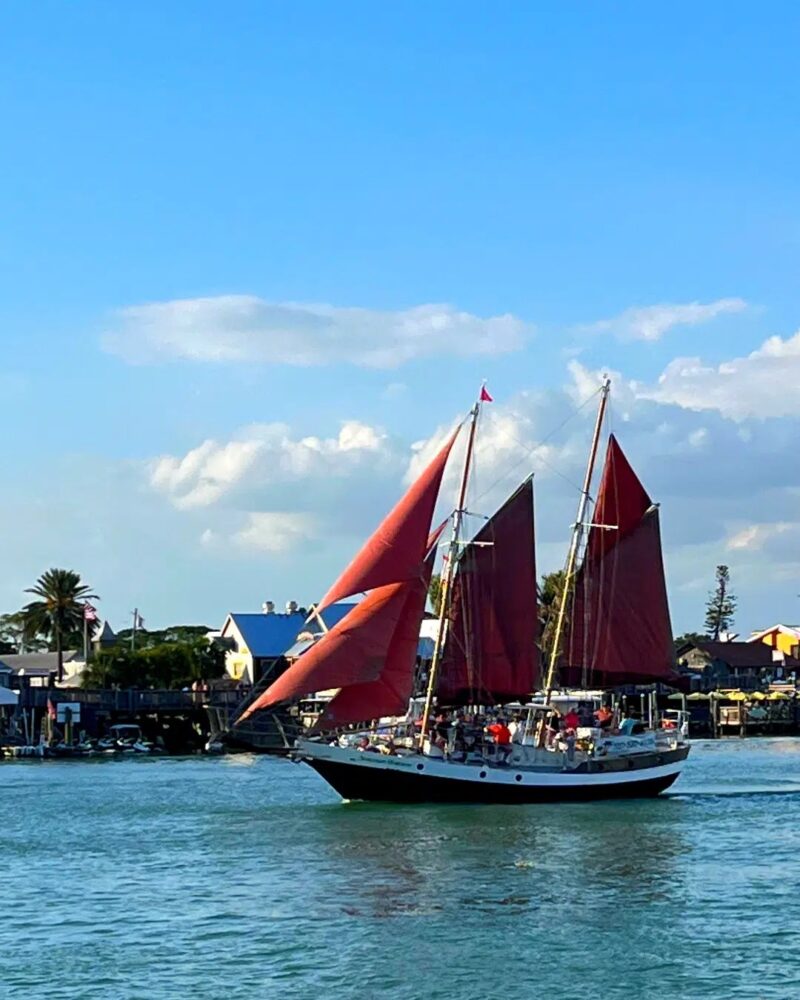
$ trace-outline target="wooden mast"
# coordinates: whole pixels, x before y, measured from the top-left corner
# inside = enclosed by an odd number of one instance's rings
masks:
[[[569,548],[558,612],[545,682],[545,705],[550,703],[563,634],[567,608],[576,570],[577,560],[585,526],[586,512],[590,497],[590,490],[611,381],[606,376],[600,390],[600,401],[582,490],[579,502],[576,521],[573,527],[571,543]],[[544,719],[540,727],[539,742],[544,738]]]
[[[466,508],[466,499],[477,425],[484,391],[482,384],[481,392],[470,412],[471,420],[465,459],[458,496],[458,502],[453,517],[452,531],[445,565],[442,573],[437,633],[431,663],[418,746],[423,747],[428,726],[445,637],[447,616],[449,606],[451,587],[459,554],[461,529]]]

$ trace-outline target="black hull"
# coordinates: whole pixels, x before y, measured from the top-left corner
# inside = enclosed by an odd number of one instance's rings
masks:
[[[304,758],[344,799],[404,803],[459,803],[522,804],[562,802],[582,802],[613,799],[626,799],[655,797],[674,783],[679,773],[616,784],[601,784],[578,787],[541,787],[488,784],[399,771],[395,772],[320,759]]]

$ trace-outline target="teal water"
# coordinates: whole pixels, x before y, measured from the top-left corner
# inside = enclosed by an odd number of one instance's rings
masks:
[[[800,998],[800,740],[697,743],[674,793],[656,800],[586,805],[503,807],[343,805],[310,769],[284,761],[249,757],[0,763],[0,996],[13,998],[159,1000],[168,998],[387,997],[472,1000],[583,996],[613,998]]]

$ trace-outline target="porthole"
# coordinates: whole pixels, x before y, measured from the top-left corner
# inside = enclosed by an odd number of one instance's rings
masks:
[[[480,778],[486,778],[487,774],[487,772],[485,771],[481,771],[479,775]]]
[[[518,774],[515,776],[515,780],[518,782],[522,781],[522,777],[524,777],[520,774]]]
[[[416,767],[418,771],[422,771],[424,770],[424,766],[422,763],[418,763],[416,766]]]

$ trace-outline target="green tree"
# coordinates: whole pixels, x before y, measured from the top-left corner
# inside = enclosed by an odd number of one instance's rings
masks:
[[[539,629],[540,643],[545,665],[549,664],[555,635],[555,627],[565,580],[565,573],[563,569],[543,575],[538,589],[539,611]]]
[[[673,641],[674,649],[676,654],[683,647],[689,645],[696,645],[700,643],[708,641],[710,637],[706,633],[688,632],[675,637]]]
[[[172,641],[133,650],[123,645],[98,652],[83,674],[82,685],[85,689],[101,687],[172,689],[186,687],[196,680],[211,680],[223,676],[225,671],[225,648],[202,637],[186,641]]]
[[[97,599],[97,595],[90,592],[90,587],[82,583],[79,574],[71,570],[53,568],[45,572],[33,587],[25,591],[39,598],[27,604],[21,611],[24,624],[24,641],[38,637],[46,638],[57,655],[59,681],[63,680],[63,653],[65,638],[81,631],[85,604],[89,600]]]
[[[733,625],[737,599],[730,589],[730,575],[728,566],[719,564],[716,568],[716,586],[709,594],[706,613],[705,624],[706,631],[714,641],[719,640],[720,633],[730,631]]]
[[[203,639],[211,629],[206,625],[174,625],[161,630],[149,630],[142,628],[137,628],[135,645],[136,649],[144,649],[164,643],[185,642],[191,642],[197,639]],[[132,631],[129,627],[121,630],[116,633],[118,644],[126,646],[130,645]]]
[[[23,612],[21,611],[0,616],[0,652],[10,654],[26,652],[39,652],[47,649],[47,644],[42,638],[26,636],[25,623]]]
[[[440,574],[432,574],[428,589],[428,598],[434,614],[438,617],[441,611],[442,591],[442,580]]]

